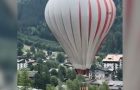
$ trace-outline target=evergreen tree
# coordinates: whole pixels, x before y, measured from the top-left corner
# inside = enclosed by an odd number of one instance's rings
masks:
[[[65,58],[63,54],[59,53],[57,56],[56,60],[60,63],[64,63]]]
[[[58,84],[58,79],[54,76],[52,76],[50,80],[51,85],[55,86],[55,88]]]
[[[58,72],[54,69],[52,69],[50,73],[51,73],[52,76],[56,76],[57,77],[58,76]]]
[[[44,83],[44,79],[42,73],[36,73],[34,77],[34,87],[38,89],[42,89],[46,88],[46,84]]]
[[[59,79],[62,81],[64,81],[66,77],[66,68],[60,65],[58,71]]]
[[[32,47],[31,45],[30,50],[34,55],[36,52],[35,47],[33,46]]]
[[[23,89],[26,90],[27,90],[27,89],[30,85],[31,84],[29,78],[28,73],[26,69],[21,70],[18,74],[18,85],[24,86],[23,87]]]
[[[67,72],[67,78],[71,80],[74,80],[76,77],[76,72],[74,70],[68,69]]]
[[[48,84],[46,88],[46,90],[55,90],[55,87],[53,85],[49,84]]]

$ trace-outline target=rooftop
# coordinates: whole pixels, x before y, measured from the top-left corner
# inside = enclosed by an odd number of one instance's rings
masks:
[[[115,62],[119,62],[117,61],[123,60],[123,55],[121,54],[108,54],[103,60],[103,62],[108,61]]]

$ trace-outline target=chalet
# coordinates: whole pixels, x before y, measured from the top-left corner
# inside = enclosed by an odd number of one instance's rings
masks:
[[[104,68],[110,70],[111,71],[115,71],[119,68],[122,68],[123,62],[123,55],[121,54],[108,54],[103,60],[103,64]]]
[[[28,64],[27,60],[25,59],[20,59],[22,60],[18,60],[17,63],[17,70],[18,70],[22,69],[27,68]]]
[[[20,69],[28,68],[28,65],[36,65],[36,63],[37,65],[36,60],[28,59],[29,60],[25,59],[19,59],[21,60],[17,59],[17,70],[22,70]]]

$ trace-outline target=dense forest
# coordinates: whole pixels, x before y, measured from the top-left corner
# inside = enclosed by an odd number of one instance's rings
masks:
[[[52,34],[47,26],[46,21],[45,23],[44,12],[45,6],[48,0],[18,0],[18,21],[19,25],[18,36],[18,44],[20,43],[25,44],[31,46],[35,46],[36,48],[49,50],[52,51],[63,51],[62,47],[59,44]],[[106,39],[103,43],[99,52],[99,54],[116,53],[122,53],[122,0],[114,0],[115,3],[117,8],[117,13],[115,21]]]

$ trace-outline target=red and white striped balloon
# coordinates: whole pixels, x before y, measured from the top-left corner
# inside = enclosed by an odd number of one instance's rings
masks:
[[[46,6],[45,11],[45,18],[48,25],[50,29],[58,41],[59,41],[63,48],[66,53],[68,54],[70,61],[72,64],[74,68],[83,70],[88,69],[90,68],[93,61],[96,53],[101,43],[109,31],[109,30],[112,25],[115,18],[116,12],[116,8],[114,3],[113,0],[49,0]]]

